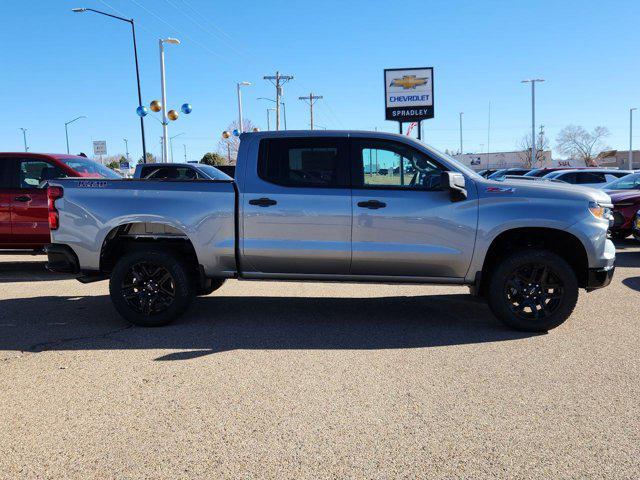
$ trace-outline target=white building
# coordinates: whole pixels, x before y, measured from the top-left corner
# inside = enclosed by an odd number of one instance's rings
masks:
[[[502,152],[486,153],[455,155],[453,156],[467,166],[477,171],[487,169],[516,168],[525,166],[527,159],[527,152],[523,151],[512,151],[510,152]],[[551,150],[543,151],[543,161],[534,163],[533,168],[557,166],[553,161],[551,155]]]

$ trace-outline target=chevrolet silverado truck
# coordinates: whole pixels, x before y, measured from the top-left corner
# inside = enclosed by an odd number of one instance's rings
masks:
[[[183,313],[195,296],[211,294],[227,279],[438,284],[470,286],[472,294],[484,297],[497,318],[515,329],[544,332],[563,323],[575,308],[580,287],[588,291],[609,285],[614,271],[615,247],[607,237],[612,200],[602,191],[559,183],[516,180],[493,181],[483,178],[450,157],[412,138],[389,133],[348,131],[245,132],[241,137],[234,180],[93,180],[77,179],[51,180],[48,191],[52,244],[47,247],[49,270],[76,273],[81,282],[109,279],[110,296],[117,311],[130,322],[143,326],[163,326]],[[428,318],[429,312],[415,312]]]

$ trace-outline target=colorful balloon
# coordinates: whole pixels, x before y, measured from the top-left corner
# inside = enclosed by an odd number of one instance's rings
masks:
[[[167,112],[167,116],[170,120],[174,121],[178,119],[179,115],[179,113],[175,110],[172,109]]]
[[[182,113],[186,114],[190,114],[192,111],[192,106],[188,103],[184,103],[181,107],[181,109]]]
[[[161,102],[157,100],[153,100],[150,104],[150,107],[153,112],[160,112],[162,108],[162,104]]]
[[[139,117],[144,117],[149,113],[147,107],[143,106],[139,106],[138,108],[137,106],[136,112]]]

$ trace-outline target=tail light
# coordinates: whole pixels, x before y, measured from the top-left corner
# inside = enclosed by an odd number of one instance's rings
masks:
[[[58,186],[49,186],[47,190],[48,206],[48,218],[49,226],[50,230],[57,230],[59,227],[59,215],[58,211],[55,206],[55,201],[58,199],[63,197],[63,188]]]

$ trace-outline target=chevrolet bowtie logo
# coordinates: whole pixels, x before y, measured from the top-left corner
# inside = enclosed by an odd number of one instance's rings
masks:
[[[418,78],[414,75],[405,75],[400,79],[395,79],[391,82],[390,86],[402,87],[405,89],[415,89],[417,86],[427,84],[427,78]]]

